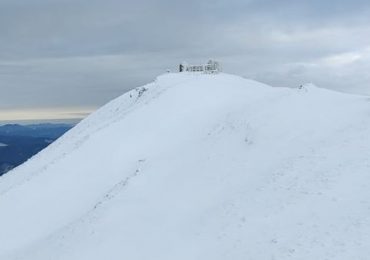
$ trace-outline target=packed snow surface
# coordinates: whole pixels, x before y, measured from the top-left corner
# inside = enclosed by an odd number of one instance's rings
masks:
[[[257,82],[226,74],[210,75],[182,73],[161,75],[152,83],[134,90],[114,100],[90,116],[46,149],[20,167],[0,178],[0,260],[39,260],[53,259],[74,260],[123,260],[263,260],[298,259],[369,260],[370,253],[370,97],[349,95],[321,89],[309,84],[296,89],[270,87]]]

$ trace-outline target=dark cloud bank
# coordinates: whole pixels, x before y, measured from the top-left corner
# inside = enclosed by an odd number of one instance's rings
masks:
[[[306,82],[313,82],[322,87],[353,93],[370,94],[370,1],[319,1],[315,0],[295,1],[249,0],[188,1],[184,2],[164,0],[153,1],[87,0],[0,0],[0,110],[43,108],[69,108],[73,107],[94,108],[129,89],[147,82],[168,68],[175,70],[178,62],[184,60],[196,62],[214,58],[222,61],[226,72],[238,74],[277,86],[293,87]]]

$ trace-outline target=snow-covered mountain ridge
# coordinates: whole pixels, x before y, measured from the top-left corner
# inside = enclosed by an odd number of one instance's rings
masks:
[[[0,179],[0,259],[25,259],[29,260],[58,259],[128,259],[132,260],[173,259],[263,259],[366,259],[370,253],[370,98],[334,92],[308,85],[301,89],[276,88],[228,74],[204,75],[182,73],[161,75],[154,82],[125,94],[109,103],[90,116],[38,155]]]

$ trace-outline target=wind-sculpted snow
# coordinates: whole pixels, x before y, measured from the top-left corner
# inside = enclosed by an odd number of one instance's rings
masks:
[[[122,259],[138,260],[241,259],[298,259],[302,260],[323,259],[343,260],[354,259],[368,259],[370,251],[370,98],[333,92],[307,84],[297,89],[273,88],[257,82],[226,74],[208,75],[182,73],[161,75],[152,83],[133,90],[114,100],[91,115],[53,144],[23,165],[0,178],[0,259],[40,260],[53,259],[79,260]]]

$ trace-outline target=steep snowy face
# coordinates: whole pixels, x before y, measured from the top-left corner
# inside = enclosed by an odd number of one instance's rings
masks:
[[[366,97],[347,95],[318,88],[312,85],[297,89],[273,88],[257,82],[226,74],[202,75],[181,73],[161,75],[152,83],[134,90],[114,100],[87,118],[57,141],[23,165],[0,178],[0,260],[25,259],[29,260],[64,259],[69,260],[128,259],[132,260],[159,259],[221,259],[308,259],[367,259],[370,251],[370,99]]]

